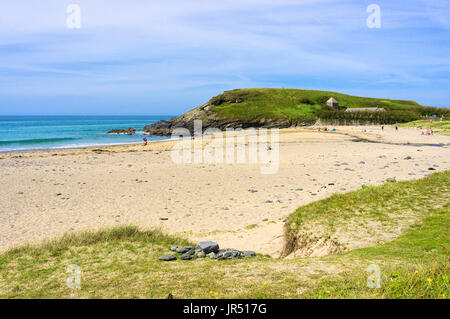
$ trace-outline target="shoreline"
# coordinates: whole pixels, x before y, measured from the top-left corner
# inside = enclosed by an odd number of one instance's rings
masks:
[[[132,148],[138,146],[143,146],[143,142],[135,142],[131,143],[125,143],[103,144],[88,145],[78,146],[73,146],[50,148],[44,148],[28,149],[14,150],[0,151],[0,155],[20,155],[36,154],[59,153],[79,151],[92,151],[96,149],[105,149],[103,150],[118,148],[123,147],[127,147]],[[148,146],[153,144],[164,143],[169,143],[173,141],[177,141],[177,139],[167,138],[167,139],[148,141]]]
[[[448,143],[420,143],[415,142],[411,143],[408,141],[397,143],[393,141],[383,141],[370,134],[374,132],[365,132],[367,128],[371,129],[380,127],[377,125],[351,125],[345,126],[316,124],[311,126],[306,126],[283,128],[279,129],[281,134],[292,131],[301,132],[315,132],[329,134],[346,135],[360,140],[355,140],[355,142],[374,143],[382,143],[396,145],[427,146],[444,147],[450,145],[450,138]],[[143,144],[143,142],[127,142],[123,143],[118,143],[98,144],[74,146],[68,146],[37,148],[28,148],[13,150],[0,150],[0,155],[5,154],[17,154],[22,153],[26,154],[31,153],[45,153],[61,151],[71,151],[90,150],[94,148],[111,148],[123,146],[127,146],[131,147]],[[162,143],[180,140],[177,138],[173,138],[169,136],[164,136],[164,138],[160,140],[148,141],[148,145],[156,143]],[[329,130],[327,131],[318,131],[318,127],[336,127],[340,129],[334,131]],[[417,127],[401,127],[401,130],[417,130]],[[393,128],[395,125],[385,125],[386,128]],[[446,135],[442,135],[436,134],[437,137],[446,137]],[[362,131],[358,131],[356,130],[362,129]],[[350,130],[346,130],[347,127]]]

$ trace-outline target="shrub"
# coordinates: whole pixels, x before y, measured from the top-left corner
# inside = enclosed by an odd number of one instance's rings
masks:
[[[252,97],[255,97],[259,95],[259,92],[253,91],[237,90],[233,90],[231,91],[226,91],[218,96],[214,97],[210,100],[210,104],[215,105],[220,105],[224,103],[241,103],[248,99]]]
[[[310,98],[306,97],[304,99],[303,97],[300,101],[300,103],[304,104],[313,105],[314,105],[314,103]]]
[[[321,106],[326,106],[327,104],[325,103],[329,100],[330,96],[320,96],[317,100],[318,104],[323,105]]]
[[[405,111],[397,110],[393,111],[377,112],[356,112],[334,111],[324,108],[317,113],[318,117],[323,120],[336,121],[340,123],[353,122],[368,123],[388,124],[401,123],[413,121],[419,119],[419,115],[411,111]]]

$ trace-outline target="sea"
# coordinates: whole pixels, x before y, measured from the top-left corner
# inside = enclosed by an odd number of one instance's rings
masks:
[[[124,144],[128,143],[141,142],[145,136],[149,142],[166,139],[168,137],[154,136],[149,136],[142,131],[143,127],[161,120],[168,120],[174,116],[0,116],[0,152],[5,151],[30,150],[35,149],[70,148],[88,146]],[[136,134],[132,135],[122,134],[107,134],[108,131],[114,129],[124,129],[133,126],[136,130]]]

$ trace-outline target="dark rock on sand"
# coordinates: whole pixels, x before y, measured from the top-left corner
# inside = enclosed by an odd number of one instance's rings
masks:
[[[207,257],[211,258],[212,259],[216,259],[217,258],[217,254],[213,252],[212,252],[208,254],[207,253]]]
[[[176,250],[177,253],[179,253],[183,254],[189,252],[189,251],[194,249],[194,247],[192,246],[185,246],[183,247],[178,247]]]
[[[244,257],[249,258],[247,257],[252,257],[256,256],[256,253],[253,251],[244,251],[243,254]]]
[[[210,241],[205,241],[203,242],[199,242],[197,246],[197,248],[199,248],[206,254],[208,254],[212,252],[217,253],[219,250],[219,246],[216,242]]]
[[[253,251],[241,251],[234,249],[219,249],[219,245],[215,242],[209,241],[199,242],[198,246],[195,248],[192,246],[186,246],[182,247],[176,246],[172,246],[170,250],[181,254],[180,259],[183,260],[190,260],[198,258],[203,258],[208,257],[212,259],[216,259],[221,260],[230,259],[247,258],[256,256],[256,253]],[[160,257],[158,259],[167,261],[176,259],[175,255],[165,255]]]
[[[126,129],[114,129],[107,132],[109,134],[124,134],[133,135],[136,131],[136,129],[132,127],[130,127]]]
[[[232,259],[244,257],[243,256],[240,251],[233,249],[229,249],[220,251],[219,252],[217,255],[217,259],[219,260],[228,259]]]
[[[185,252],[187,253],[182,254],[180,258],[182,260],[191,260],[193,256],[193,254],[192,256],[189,252]]]
[[[158,135],[162,136],[171,134],[171,129],[172,123],[169,121],[163,120],[161,120],[153,124],[145,126],[143,130],[151,135]]]
[[[177,259],[178,258],[174,255],[163,255],[161,256],[157,259],[164,261],[172,261]]]

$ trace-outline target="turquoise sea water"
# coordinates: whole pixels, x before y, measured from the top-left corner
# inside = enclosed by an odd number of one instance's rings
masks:
[[[84,146],[118,144],[138,142],[142,141],[144,135],[149,141],[165,139],[167,137],[149,136],[145,134],[140,130],[146,125],[151,124],[163,119],[168,120],[173,116],[0,116],[0,151],[52,148],[66,148]],[[125,134],[105,134],[112,129],[124,129],[122,128],[134,127],[137,131],[135,135],[130,136]]]

